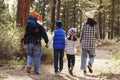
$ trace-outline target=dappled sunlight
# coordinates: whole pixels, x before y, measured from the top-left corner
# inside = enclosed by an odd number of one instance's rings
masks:
[[[34,80],[28,76],[15,76],[11,75],[13,76],[9,76],[5,79],[3,80],[26,80],[24,79],[29,80]]]
[[[107,66],[110,60],[111,59],[105,59],[98,57],[100,58],[95,59],[95,61],[93,67],[93,72],[91,75],[87,70],[87,75],[84,75],[82,70],[80,70],[80,65],[81,59],[80,61],[80,56],[76,56],[76,61],[75,66],[73,70],[73,76],[72,76],[68,73],[67,60],[64,61],[64,67],[61,73],[56,74],[54,73],[54,69],[53,65],[49,65],[41,64],[40,69],[40,75],[34,75],[33,70],[32,68],[32,72],[29,74],[26,73],[26,68],[22,70],[20,69],[22,68],[20,68],[16,70],[12,69],[13,70],[9,69],[2,69],[0,73],[3,72],[4,72],[3,75],[4,73],[4,78],[2,79],[7,80],[97,80],[102,76],[100,75],[104,75],[102,74],[107,71]],[[98,54],[100,54],[99,52],[101,52],[102,51],[98,51],[98,52]],[[3,76],[1,75],[0,75],[1,78]],[[107,53],[106,55],[108,55]],[[5,75],[6,74],[8,75]]]

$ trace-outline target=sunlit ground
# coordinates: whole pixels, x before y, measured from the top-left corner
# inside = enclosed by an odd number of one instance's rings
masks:
[[[40,75],[34,75],[33,70],[32,68],[32,73],[28,74],[27,74],[25,70],[27,69],[25,69],[21,70],[21,67],[19,67],[16,69],[15,70],[6,68],[1,68],[0,76],[0,80],[99,80],[100,78],[99,74],[102,73],[106,72],[107,71],[106,67],[110,60],[110,55],[108,60],[108,58],[106,58],[104,56],[104,60],[103,57],[101,55],[105,54],[105,53],[107,54],[106,57],[107,57],[107,55],[109,54],[106,53],[111,53],[108,51],[102,51],[102,54],[101,51],[97,51],[97,54],[100,54],[96,56],[97,60],[96,58],[93,66],[93,69],[94,71],[91,75],[88,71],[87,75],[84,75],[82,71],[80,69],[80,56],[76,56],[76,61],[75,66],[73,71],[74,75],[73,76],[69,75],[67,67],[67,61],[65,60],[64,64],[64,68],[62,72],[57,74],[54,73],[53,65],[41,65],[40,71]]]

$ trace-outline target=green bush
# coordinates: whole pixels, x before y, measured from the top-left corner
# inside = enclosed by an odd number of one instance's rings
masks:
[[[0,36],[0,60],[8,60],[4,62],[8,62],[9,60],[9,65],[18,64],[19,64],[18,57],[19,59],[20,60],[27,60],[23,58],[26,58],[26,51],[27,50],[23,49],[21,42],[20,43],[22,36],[23,38],[24,32],[24,27],[14,27],[14,24],[3,25],[3,23],[0,28],[1,35]],[[43,63],[52,63],[53,61],[53,50],[51,45],[48,49],[45,48],[45,44],[43,41],[42,44],[43,42],[42,46],[42,50],[43,54],[42,55],[42,59]],[[23,61],[25,62],[27,61]]]
[[[7,67],[15,69],[18,65],[21,65],[25,64],[25,60],[27,59],[24,58],[22,59],[19,57],[14,56],[10,61],[9,59],[7,66],[6,64]]]
[[[20,43],[21,37],[22,33],[23,35],[23,30],[25,29],[18,27],[20,28],[16,27],[18,28],[14,27],[14,25],[13,24],[9,24],[7,25],[1,25],[0,30],[1,33],[0,38],[0,55],[4,57],[3,58],[7,56],[7,57],[12,58],[14,56],[21,56],[19,55],[24,53],[24,52],[21,46],[21,41]]]
[[[115,39],[117,43],[118,42],[120,41],[120,37],[118,37]]]
[[[119,60],[120,58],[120,51],[116,51],[113,58],[115,59],[113,60]]]
[[[46,64],[50,64],[53,63],[53,49],[52,44],[47,48],[45,47],[46,43],[45,45],[44,40],[42,40],[42,54],[43,52],[42,56],[41,61],[42,59],[42,63]],[[51,36],[50,33],[50,32],[47,33],[48,35],[49,38]]]

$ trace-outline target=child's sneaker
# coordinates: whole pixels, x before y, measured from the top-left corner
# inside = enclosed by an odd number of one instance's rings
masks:
[[[84,75],[88,74],[87,73],[85,69],[83,72],[84,72]]]
[[[73,73],[71,69],[69,71],[70,76],[71,75],[73,75]]]

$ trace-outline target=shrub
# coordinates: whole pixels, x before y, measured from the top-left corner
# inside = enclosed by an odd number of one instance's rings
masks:
[[[15,56],[22,56],[20,55],[24,53],[24,51],[21,46],[20,40],[21,38],[22,33],[23,35],[23,31],[24,29],[19,27],[19,28],[14,27],[14,25],[12,24],[9,24],[5,25],[1,25],[0,30],[1,33],[0,38],[0,56],[3,58],[0,58],[1,59],[9,60],[10,59],[14,57]]]
[[[19,60],[27,60],[25,59],[26,57],[26,51],[27,50],[23,49],[21,42],[20,43],[22,36],[23,38],[24,31],[24,27],[14,27],[14,24],[8,24],[10,25],[6,24],[8,25],[1,25],[0,30],[1,33],[0,38],[0,62],[3,61],[2,64],[4,63],[4,64],[8,62],[9,60],[9,65],[12,65],[17,63],[18,61],[19,63],[18,59],[19,57]],[[48,49],[45,48],[45,44],[42,39],[43,46],[42,44],[42,50],[43,54],[42,55],[42,59],[43,63],[52,63],[53,61],[53,50],[51,45]],[[27,61],[23,61],[25,62]]]
[[[103,39],[105,40],[101,40],[101,45],[103,46],[107,46],[115,44],[117,42],[114,40],[109,40]]]
[[[120,51],[116,51],[113,58],[115,59],[113,60],[119,60],[120,58]]]
[[[45,44],[46,45],[42,39],[42,54],[43,52],[41,60],[43,61],[41,62],[45,64],[49,64],[53,63],[53,51],[52,44],[48,47],[50,48],[45,48]],[[48,37],[52,36],[51,35],[49,31],[47,34],[48,34]]]

